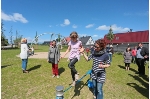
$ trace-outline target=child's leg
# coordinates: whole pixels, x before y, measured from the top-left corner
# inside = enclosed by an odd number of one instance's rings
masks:
[[[127,71],[127,63],[125,63],[125,68]]]
[[[129,70],[130,66],[130,63],[128,63],[128,64],[127,68],[128,66],[127,70]]]

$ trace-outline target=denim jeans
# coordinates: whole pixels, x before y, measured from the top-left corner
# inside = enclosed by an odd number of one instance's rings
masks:
[[[26,70],[28,59],[22,59],[22,70]]]
[[[110,62],[112,62],[112,54],[109,54]]]
[[[103,92],[102,87],[103,89],[103,83],[96,82],[98,81],[96,80],[92,80],[94,86],[93,93],[95,97],[96,95],[96,99],[103,99]]]

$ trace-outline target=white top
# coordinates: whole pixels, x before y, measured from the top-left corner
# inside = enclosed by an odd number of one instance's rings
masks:
[[[20,58],[23,59],[27,59],[29,55],[28,49],[29,51],[27,44],[23,43],[25,44],[21,44],[21,49]]]

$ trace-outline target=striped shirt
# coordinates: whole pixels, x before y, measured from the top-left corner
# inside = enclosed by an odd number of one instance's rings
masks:
[[[104,53],[102,56],[98,57],[96,57],[92,54],[89,55],[88,60],[89,62],[92,58],[93,60],[92,70],[91,77],[93,79],[98,81],[96,82],[104,83],[105,81],[106,76],[104,75],[106,75],[105,68],[99,68],[100,63],[101,64],[105,65],[103,64],[110,64],[110,61],[108,53]]]

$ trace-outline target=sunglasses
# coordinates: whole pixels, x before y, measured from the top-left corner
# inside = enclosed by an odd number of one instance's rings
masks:
[[[93,46],[98,49],[99,48],[101,47]]]

